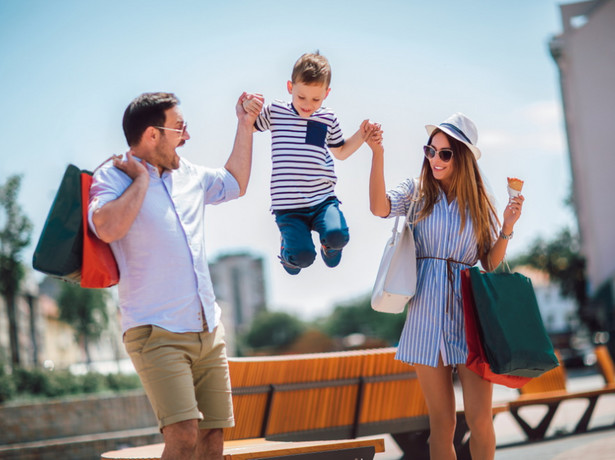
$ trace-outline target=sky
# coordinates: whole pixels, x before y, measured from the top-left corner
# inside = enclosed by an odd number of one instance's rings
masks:
[[[415,0],[285,2],[281,1],[132,0],[0,0],[0,82],[4,109],[0,110],[0,184],[13,174],[23,174],[19,203],[34,225],[32,244],[22,253],[28,265],[65,168],[70,163],[92,170],[108,157],[128,150],[120,125],[124,109],[135,96],[148,91],[173,91],[178,97],[192,138],[178,152],[192,162],[212,167],[223,166],[231,150],[237,123],[234,106],[242,91],[262,93],[267,101],[289,99],[286,87],[294,62],[302,53],[320,51],[332,65],[331,92],[324,105],[335,110],[346,138],[353,134],[365,118],[383,124],[387,188],[419,174],[422,163],[422,145],[427,141],[424,124],[437,124],[455,112],[463,112],[477,124],[482,156],[478,163],[494,195],[500,217],[507,200],[506,176],[523,178],[525,205],[508,250],[509,258],[522,253],[538,238],[551,239],[564,227],[575,227],[575,218],[565,201],[570,194],[571,181],[557,67],[548,50],[548,40],[562,30],[559,1]],[[264,258],[268,308],[311,319],[328,314],[334,306],[370,293],[384,247],[393,222],[370,215],[367,189],[372,152],[365,144],[347,160],[334,162],[338,179],[336,190],[351,233],[339,267],[327,268],[320,258],[296,276],[289,276],[278,263],[279,233],[269,209],[270,133],[254,134],[253,170],[247,194],[238,200],[206,209],[206,245],[209,261],[226,253],[247,252]]]

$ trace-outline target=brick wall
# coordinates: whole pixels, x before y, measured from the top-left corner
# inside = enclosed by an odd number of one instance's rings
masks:
[[[92,396],[77,398],[52,400],[47,402],[15,405],[9,404],[0,406],[0,445],[20,443],[92,434],[96,434],[141,428],[156,427],[157,423],[150,405],[144,393],[140,390],[116,395]]]

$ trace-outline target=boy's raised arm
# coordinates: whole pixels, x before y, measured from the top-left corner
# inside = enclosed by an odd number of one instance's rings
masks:
[[[340,147],[331,147],[330,150],[336,159],[341,160],[345,160],[350,156],[371,136],[374,131],[378,129],[376,124],[368,122],[370,120],[364,120],[357,131],[350,138],[346,139],[344,144]]]
[[[238,125],[233,149],[224,167],[232,174],[239,184],[241,197],[245,194],[249,180],[251,168],[252,156],[252,140],[253,128],[255,120],[262,107],[262,97],[249,98],[254,104],[252,110],[247,110],[242,106],[248,99],[247,94],[243,93],[240,97],[236,105],[236,112],[238,119]]]
[[[248,93],[250,94],[246,94],[246,98],[242,104],[244,109],[246,113],[250,113],[255,116],[255,119],[259,115],[263,107],[264,103],[264,99],[262,95],[258,93],[252,94]],[[256,126],[253,126],[253,132],[257,132]]]

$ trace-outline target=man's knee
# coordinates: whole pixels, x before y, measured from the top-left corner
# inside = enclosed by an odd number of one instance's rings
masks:
[[[219,457],[222,458],[224,441],[222,429],[201,429],[199,432],[199,444],[198,451],[208,454],[206,458],[215,458]]]
[[[169,455],[168,458],[172,458],[172,455],[193,453],[195,450],[197,445],[199,433],[198,425],[196,420],[188,420],[168,425],[162,428],[162,432],[165,444],[165,452]]]

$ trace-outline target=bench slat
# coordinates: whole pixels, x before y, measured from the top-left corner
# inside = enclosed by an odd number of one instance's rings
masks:
[[[262,439],[255,439],[227,441],[224,447],[224,460],[243,460],[272,458],[290,455],[327,452],[346,449],[355,449],[369,447],[373,447],[375,452],[384,452],[384,439],[380,438],[356,440],[305,442],[289,442],[269,441]],[[125,449],[104,453],[101,458],[105,460],[153,460],[160,459],[164,446],[164,443]]]

